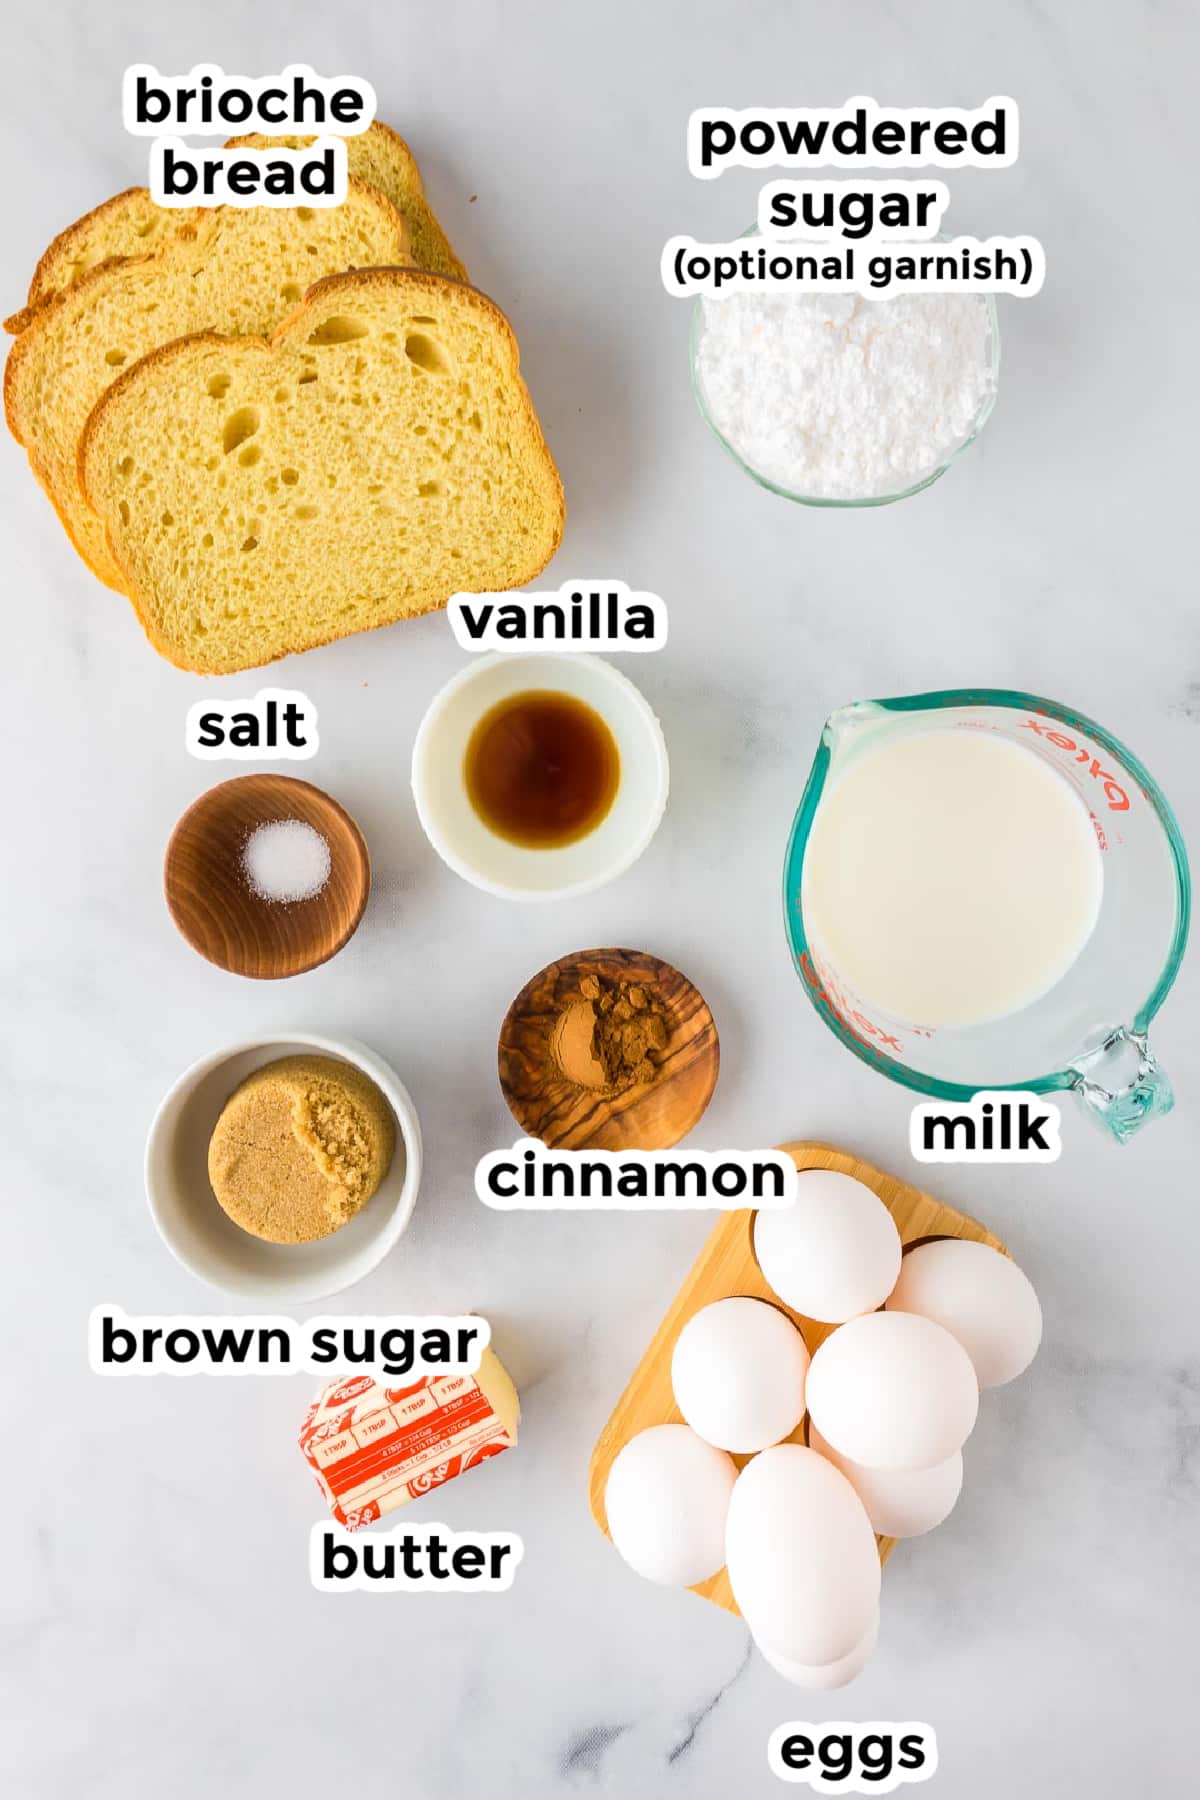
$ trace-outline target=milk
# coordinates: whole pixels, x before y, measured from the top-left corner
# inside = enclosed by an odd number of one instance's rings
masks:
[[[868,1011],[927,1028],[975,1026],[1014,1013],[1041,997],[1065,976],[1089,939],[1099,914],[1103,885],[1102,859],[1092,821],[1081,798],[1065,779],[1034,752],[993,732],[946,729],[915,732],[865,747],[836,775],[819,803],[805,855],[801,902],[807,936],[820,962]]]

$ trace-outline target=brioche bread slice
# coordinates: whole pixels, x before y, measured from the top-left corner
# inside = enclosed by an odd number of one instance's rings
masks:
[[[231,673],[441,607],[454,592],[504,590],[531,581],[558,547],[564,519],[562,488],[519,371],[517,343],[504,316],[489,299],[463,283],[411,269],[368,269],[321,279],[268,340],[202,334],[163,346],[123,375],[95,406],[80,443],[80,476],[151,644],[176,665],[201,673]]]
[[[174,210],[156,206],[146,187],[132,187],[108,199],[59,233],[43,253],[31,278],[25,307],[4,320],[5,331],[17,335],[27,326],[37,308],[99,264],[112,258],[144,255],[153,249],[171,229],[192,219],[194,209]]]
[[[100,265],[41,307],[10,349],[5,375],[5,416],[79,552],[102,580],[120,588],[120,575],[109,557],[99,524],[84,502],[77,475],[78,440],[92,407],[121,370],[172,339],[207,329],[249,334],[265,333],[292,310],[313,281],[336,270],[405,262],[408,242],[404,221],[391,202],[370,185],[353,179],[345,202],[337,208],[218,208],[196,213],[146,256]]]
[[[194,222],[197,209],[165,209],[153,203],[148,189],[135,187],[116,195],[61,232],[43,254],[31,279],[26,307],[4,322],[9,333],[20,333],[39,306],[104,261],[148,253],[176,226]],[[348,174],[373,185],[404,214],[410,230],[410,256],[417,265],[466,280],[466,270],[453,252],[426,199],[418,165],[404,139],[376,120],[365,132],[346,140]],[[312,138],[251,136],[229,139],[226,147],[281,145],[292,147],[313,142]]]
[[[427,200],[418,164],[405,140],[389,127],[375,120],[364,133],[347,139],[348,171],[376,187],[388,197],[404,215],[409,228],[411,261],[418,267],[466,281],[468,271],[455,254]],[[312,136],[268,136],[257,134],[229,140],[229,146],[247,146],[260,149],[270,146],[301,147],[315,142]]]

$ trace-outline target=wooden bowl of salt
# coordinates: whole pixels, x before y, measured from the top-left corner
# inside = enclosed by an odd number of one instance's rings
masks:
[[[163,884],[168,907],[178,930],[199,954],[226,971],[257,979],[280,979],[312,969],[335,955],[352,936],[363,916],[370,890],[370,863],[366,843],[355,821],[337,801],[317,787],[293,777],[274,774],[253,774],[226,780],[199,797],[179,819],[166,850]]]

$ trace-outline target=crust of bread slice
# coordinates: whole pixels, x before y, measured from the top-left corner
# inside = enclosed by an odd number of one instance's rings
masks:
[[[539,574],[559,546],[565,517],[562,487],[520,372],[517,342],[501,309],[467,284],[409,267],[366,269],[319,280],[269,338],[235,339],[205,332],[164,345],[125,372],[98,401],[80,438],[79,477],[151,646],[176,666],[201,674],[235,673],[444,606],[453,593],[520,587]],[[177,524],[165,544],[152,527],[164,506]],[[456,478],[465,499],[457,514],[451,504]],[[304,414],[306,391],[325,412]],[[205,396],[221,389],[215,411]]]
[[[405,140],[391,128],[375,120],[366,131],[346,140],[349,171],[380,189],[405,216],[409,227],[411,261],[418,267],[464,281],[468,280],[467,270],[455,254],[428,201],[418,163]],[[316,140],[311,136],[273,136],[254,134],[229,140],[229,147],[307,146]]]
[[[169,231],[191,219],[192,209],[174,210],[156,206],[145,187],[131,187],[109,198],[60,232],[42,254],[30,282],[26,305],[4,321],[4,329],[15,336],[26,328],[38,308],[60,291],[74,284],[91,270],[115,258],[149,254]]]
[[[10,431],[22,446],[78,551],[99,578],[120,591],[123,584],[79,488],[76,467],[79,438],[91,409],[118,372],[161,344],[207,327],[252,334],[270,329],[300,301],[315,276],[355,264],[403,263],[409,253],[406,224],[396,208],[376,189],[352,177],[345,206],[334,209],[197,209],[148,256],[104,262],[40,307],[10,350],[4,377],[5,410]]]
[[[154,249],[173,228],[194,222],[198,209],[165,209],[154,204],[146,187],[132,187],[105,201],[59,233],[40,258],[32,278],[25,307],[4,321],[4,329],[14,335],[25,329],[40,306],[94,268],[117,257],[143,255]],[[468,278],[429,205],[417,162],[402,136],[376,120],[365,132],[346,140],[349,174],[378,188],[407,219],[410,237],[409,255],[417,265],[464,280]],[[313,138],[249,136],[228,139],[226,147],[308,144]]]

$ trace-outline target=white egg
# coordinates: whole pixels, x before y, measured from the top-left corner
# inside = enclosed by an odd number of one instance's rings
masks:
[[[887,1304],[889,1310],[921,1315],[942,1325],[962,1344],[973,1362],[980,1387],[999,1386],[1015,1378],[1031,1363],[1042,1338],[1042,1313],[1031,1282],[1014,1262],[988,1245],[961,1239],[948,1239],[919,1246],[904,1258],[898,1282]]]
[[[746,1464],[736,1482],[730,1504],[726,1532],[726,1565],[733,1595],[754,1637],[779,1657],[807,1666],[832,1664],[849,1655],[865,1638],[879,1607],[881,1565],[871,1524],[853,1488],[829,1461],[801,1445],[783,1444],[763,1452]]]
[[[900,1272],[902,1244],[892,1215],[872,1190],[854,1178],[836,1171],[813,1169],[799,1174],[796,1199],[790,1207],[760,1211],[754,1222],[754,1250],[760,1269],[773,1290],[789,1307],[816,1321],[839,1324],[883,1305]]]
[[[877,1534],[896,1538],[917,1537],[941,1524],[953,1509],[962,1488],[963,1462],[960,1450],[931,1468],[914,1470],[869,1469],[834,1451],[810,1420],[809,1445],[831,1461],[854,1487]]]
[[[844,1657],[826,1665],[807,1665],[781,1656],[759,1642],[756,1646],[767,1663],[786,1680],[797,1686],[811,1690],[830,1690],[842,1687],[854,1680],[864,1667],[877,1646],[880,1626],[880,1613],[877,1607],[874,1619],[864,1638]]]
[[[826,1338],[813,1356],[806,1387],[810,1421],[839,1453],[871,1469],[923,1469],[944,1461],[960,1449],[974,1426],[978,1407],[978,1386],[971,1360],[957,1340],[941,1326],[918,1315],[884,1311],[852,1319]]]
[[[746,1297],[732,1297],[709,1304],[691,1317],[678,1336],[672,1357],[671,1376],[675,1400],[686,1422],[708,1443],[735,1453],[755,1453],[788,1437],[803,1417],[809,1355],[802,1336],[785,1314],[769,1303]]]
[[[707,1579],[723,1567],[726,1518],[737,1471],[731,1459],[682,1425],[668,1424],[647,1428],[624,1445],[611,1466],[605,1490],[605,1509],[610,1536],[621,1557],[644,1578],[661,1584],[691,1586]]]

